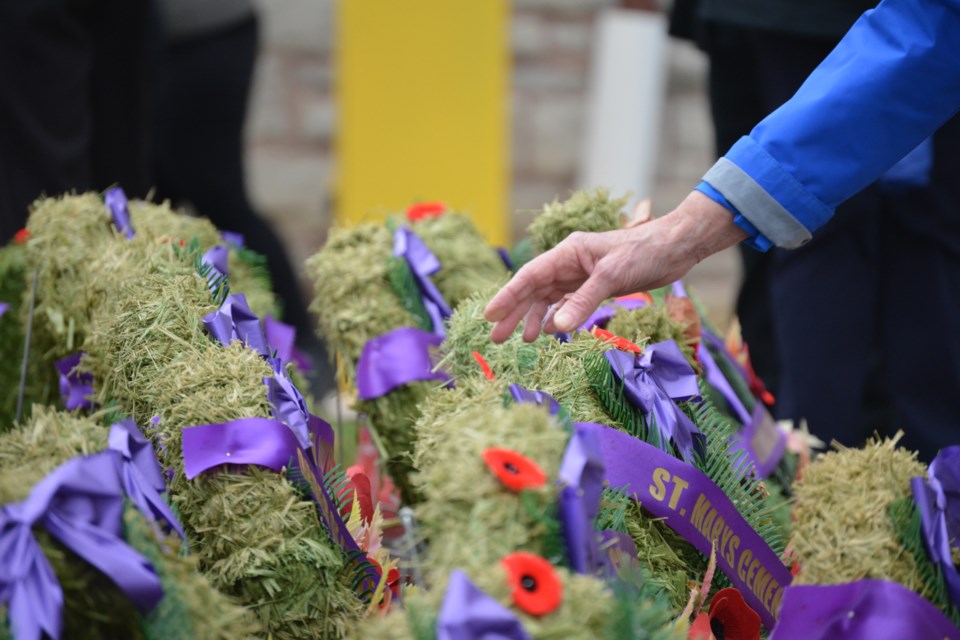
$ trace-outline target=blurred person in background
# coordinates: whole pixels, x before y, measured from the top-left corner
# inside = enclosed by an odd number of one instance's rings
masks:
[[[942,294],[937,283],[922,278],[925,264],[958,250],[960,237],[940,234],[936,222],[945,219],[960,220],[960,192],[952,177],[960,168],[960,124],[952,122],[928,139],[872,185],[839,207],[838,214],[806,245],[791,252],[776,248],[764,253],[740,245],[744,274],[736,309],[758,374],[777,396],[778,417],[793,419],[807,418],[815,434],[856,446],[876,430],[891,434],[912,414],[913,399],[884,376],[884,367],[895,366],[888,343],[898,338],[893,331],[908,331],[913,310],[902,298],[908,291],[895,289],[899,276],[891,270],[905,270],[916,278],[908,293],[935,299]],[[709,96],[717,155],[730,148],[758,122],[788,100],[861,15],[878,3],[874,0],[676,0],[671,17],[671,34],[696,41],[709,57]],[[902,406],[895,412],[891,400]]]
[[[143,0],[0,0],[0,219],[0,243],[6,244],[26,222],[29,204],[42,195],[56,196],[68,191],[102,190],[119,182],[131,197],[144,197],[151,185],[149,173],[149,104],[152,13],[150,2]]]
[[[333,374],[324,345],[314,336],[314,328],[285,247],[271,226],[253,208],[248,197],[243,165],[244,153],[243,137],[252,80],[258,49],[258,19],[250,0],[157,0],[161,23],[161,43],[158,51],[155,94],[154,165],[158,195],[179,204],[189,203],[197,213],[210,219],[218,228],[242,234],[247,248],[265,256],[274,289],[282,303],[285,321],[297,328],[297,345],[309,355],[313,366],[312,391],[319,397],[333,390]]]
[[[884,384],[900,425],[908,431],[904,444],[929,461],[941,447],[957,443],[956,393],[960,386],[960,199],[956,177],[957,121],[951,118],[960,107],[960,0],[886,1],[862,16],[809,77],[797,71],[797,93],[739,139],[679,206],[664,217],[625,230],[575,235],[523,267],[486,307],[485,316],[495,324],[490,338],[502,342],[522,320],[525,339],[578,327],[605,298],[668,285],[706,257],[742,241],[762,251],[777,246],[795,252],[774,254],[771,288],[776,335],[784,374],[780,382],[780,415],[790,418],[808,417],[814,430],[859,443],[863,393],[871,350],[879,340]],[[782,35],[761,57],[741,59],[744,75],[761,58],[786,61],[778,73],[785,74],[794,53]],[[866,189],[864,205],[834,210]]]

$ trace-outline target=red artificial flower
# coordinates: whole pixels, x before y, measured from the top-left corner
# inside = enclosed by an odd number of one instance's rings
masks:
[[[393,597],[398,597],[400,594],[400,574],[398,568],[391,568],[389,572],[388,572],[386,584]],[[377,572],[378,576],[382,576],[382,565],[372,556],[368,555],[367,559],[372,565]],[[389,604],[389,600],[384,600]]]
[[[25,227],[16,232],[13,239],[16,244],[24,244],[30,237],[30,231]]]
[[[526,552],[516,552],[506,556],[500,561],[507,574],[508,583],[513,587],[512,597],[514,604],[526,613],[535,616],[541,616],[556,610],[561,605],[563,586],[552,565],[545,558]]]
[[[343,490],[345,500],[341,513],[342,518],[348,518],[353,507],[353,500],[356,499],[359,505],[361,521],[366,524],[371,522],[374,511],[371,482],[369,478],[364,472],[363,468],[358,465],[353,465],[347,469],[345,474],[349,482]]]
[[[801,569],[801,565],[796,561],[792,561],[790,568],[790,572],[793,577],[795,577],[799,574]]]
[[[630,300],[640,300],[645,302],[649,305],[653,305],[654,301],[651,295],[647,292],[638,292],[626,295],[615,298],[615,301]]]
[[[412,205],[406,210],[406,217],[411,221],[418,221],[430,217],[435,217],[444,213],[447,209],[446,205],[441,202],[434,201],[423,202]]]
[[[547,479],[546,475],[540,467],[532,460],[512,450],[503,448],[488,448],[483,452],[482,457],[490,470],[500,481],[504,485],[512,491],[518,492],[524,489],[538,488],[544,485]]]
[[[622,350],[639,354],[642,351],[640,347],[634,343],[599,327],[594,327],[592,330],[593,335],[605,342],[612,344],[617,348]]]
[[[761,621],[757,613],[747,605],[740,592],[735,587],[728,587],[718,592],[711,601],[709,614],[699,614],[690,629],[688,638],[692,640],[709,640],[716,637],[721,637],[725,640],[760,640]],[[722,630],[722,634],[715,633],[716,630]]]
[[[488,380],[493,381],[495,378],[494,374],[490,366],[484,358],[479,352],[473,351],[472,354],[473,357],[481,367],[483,374]]]

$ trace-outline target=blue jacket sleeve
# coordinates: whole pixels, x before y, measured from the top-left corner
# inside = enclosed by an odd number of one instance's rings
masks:
[[[731,148],[704,177],[698,189],[733,211],[737,224],[751,235],[750,244],[762,250],[774,245],[793,249],[809,240],[812,233],[829,219],[838,205],[870,184],[917,146],[960,109],[960,0],[884,0],[876,9],[866,12],[789,101],[770,115]]]

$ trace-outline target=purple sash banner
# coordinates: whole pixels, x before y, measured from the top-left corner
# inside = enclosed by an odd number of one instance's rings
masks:
[[[629,402],[650,417],[659,433],[661,446],[666,449],[669,442],[673,441],[683,458],[691,461],[695,453],[702,453],[705,446],[705,438],[688,416],[677,406],[676,402],[699,399],[700,393],[696,375],[677,345],[672,339],[647,346],[640,355],[613,349],[604,353],[616,378],[623,383],[625,396]]]
[[[436,285],[430,280],[430,276],[440,270],[442,266],[437,258],[415,232],[406,227],[398,227],[394,233],[394,242],[393,255],[404,258],[408,264],[418,285],[421,295],[421,299],[432,321],[434,333],[442,337],[444,333],[444,319],[450,317],[452,312]]]
[[[580,331],[589,331],[596,327],[604,328],[617,312],[623,310],[631,310],[647,306],[647,301],[634,298],[624,298],[604,305],[595,310],[588,318],[578,329]]]
[[[956,546],[960,535],[960,446],[951,446],[941,450],[929,466],[927,481],[920,477],[911,479],[911,487],[914,499],[920,513],[924,542],[931,562],[938,566],[943,577],[951,600],[955,605],[960,606],[960,576],[952,558],[952,547]]]
[[[792,586],[785,590],[778,623],[769,640],[875,640],[882,639],[941,640],[960,640],[960,632],[946,616],[932,604],[900,584],[883,580],[866,579],[844,584]]]
[[[741,431],[733,436],[734,448],[739,448],[747,458],[759,478],[765,479],[774,471],[786,452],[787,438],[786,434],[777,427],[773,418],[762,402],[757,402],[750,420],[746,424]]]
[[[517,384],[512,384],[509,388],[510,393],[516,403],[525,403],[548,407],[550,415],[556,415],[559,413],[560,405],[550,394],[544,392],[533,390],[529,390]]]
[[[118,231],[122,233],[128,240],[133,238],[135,234],[130,222],[130,215],[128,207],[128,200],[122,188],[118,187],[114,187],[105,192],[105,203],[111,213],[114,224]]]
[[[458,569],[451,573],[445,595],[436,622],[436,640],[530,640],[530,636],[524,629],[520,621],[515,614],[472,583],[466,573]]]
[[[578,573],[592,574],[605,564],[598,545],[601,533],[594,529],[594,521],[599,511],[604,479],[604,464],[596,432],[577,423],[567,446],[558,474],[558,479],[562,486],[558,502],[558,512],[571,568]]]
[[[76,457],[59,466],[36,485],[25,500],[0,507],[0,602],[6,603],[14,637],[19,639],[39,640],[44,634],[58,640],[62,631],[63,592],[55,575],[33,533],[33,527],[41,526],[53,537],[116,584],[141,612],[154,609],[164,595],[161,582],[149,560],[128,545],[123,538],[123,513],[125,500],[130,499],[143,515],[154,522],[163,521],[182,535],[182,527],[158,493],[164,487],[152,449],[131,420],[111,426],[108,449],[97,454]]]
[[[716,542],[717,562],[734,586],[739,589],[749,605],[756,611],[767,628],[773,628],[785,588],[793,577],[774,552],[746,521],[726,495],[701,471],[647,443],[607,426],[593,423],[578,423],[578,427],[594,432],[599,441],[605,467],[606,479],[612,488],[628,490],[654,517],[663,518],[670,527],[705,555],[710,555],[713,543]]]
[[[443,382],[449,381],[450,377],[440,371],[434,371],[434,365],[431,349],[440,345],[443,337],[412,327],[402,327],[370,340],[365,344],[357,365],[357,385],[358,397],[363,400],[371,400],[385,395],[398,387],[412,382],[433,380]]]
[[[88,372],[78,372],[77,368],[85,352],[79,352],[56,361],[55,366],[59,374],[59,390],[66,409],[70,411],[78,409],[90,409],[94,403],[89,399],[93,394],[93,375]]]

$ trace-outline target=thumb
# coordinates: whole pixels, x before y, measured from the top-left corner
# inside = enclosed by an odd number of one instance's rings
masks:
[[[580,326],[600,304],[612,294],[612,289],[607,278],[596,270],[577,291],[569,295],[569,297],[553,317],[553,324],[558,332],[569,332]]]

